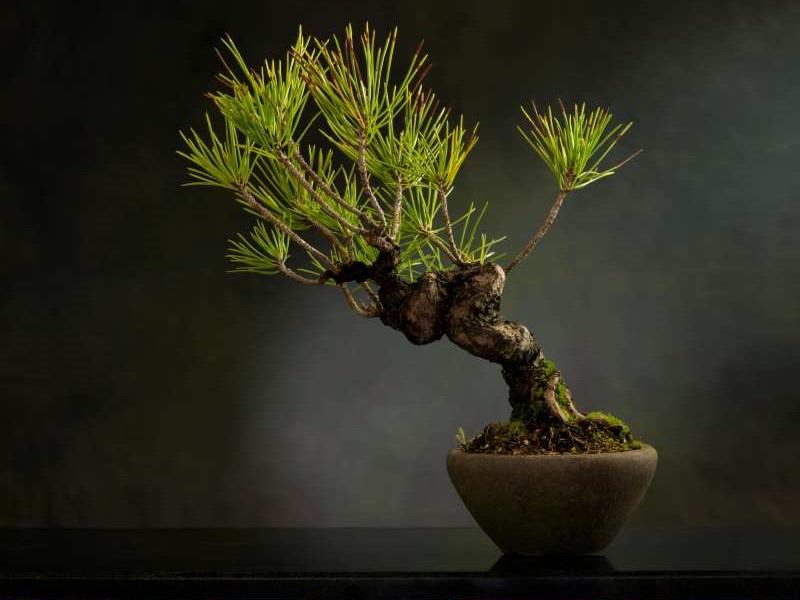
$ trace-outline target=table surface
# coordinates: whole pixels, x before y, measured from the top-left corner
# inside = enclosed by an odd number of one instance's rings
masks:
[[[70,529],[0,528],[0,598],[377,598],[580,598],[584,600],[595,598],[800,598],[800,526],[782,527],[721,527],[681,528],[627,527],[602,555],[545,558],[504,556],[478,528],[179,529]]]

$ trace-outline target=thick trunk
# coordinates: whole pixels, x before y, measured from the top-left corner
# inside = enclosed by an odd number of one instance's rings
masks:
[[[498,264],[486,264],[467,267],[448,273],[427,273],[411,284],[392,277],[380,281],[381,319],[387,325],[402,332],[413,344],[426,344],[446,336],[455,344],[473,355],[501,365],[503,376],[509,387],[509,400],[512,406],[512,421],[569,423],[582,416],[574,407],[569,391],[552,362],[546,360],[531,332],[524,325],[502,319],[500,315],[501,298],[505,283],[505,272]]]
[[[379,316],[383,323],[401,332],[414,344],[427,344],[446,336],[457,346],[478,357],[499,364],[508,387],[512,414],[509,422],[488,425],[482,434],[470,440],[467,451],[510,453],[551,452],[615,452],[639,447],[628,426],[614,417],[600,413],[581,414],[574,406],[570,392],[554,363],[546,359],[532,334],[524,325],[501,319],[500,308],[506,277],[504,270],[495,264],[461,266],[452,271],[425,273],[412,283],[398,279],[396,272],[399,256],[397,248],[388,243],[381,247],[377,259],[370,265],[352,262],[336,265],[324,275],[338,282],[373,280],[379,285]]]
[[[511,419],[531,423],[571,423],[583,417],[574,406],[570,393],[554,364],[546,359],[531,332],[524,325],[502,319],[500,315],[501,299],[506,279],[505,271],[498,264],[469,265],[447,272],[427,272],[411,283],[398,279],[395,269],[398,261],[397,248],[386,242],[374,264],[348,263],[337,265],[324,275],[339,283],[372,279],[379,285],[380,317],[384,324],[402,332],[408,340],[417,345],[427,344],[447,336],[453,343],[475,356],[501,365],[503,377],[509,387],[509,400],[512,407]]]

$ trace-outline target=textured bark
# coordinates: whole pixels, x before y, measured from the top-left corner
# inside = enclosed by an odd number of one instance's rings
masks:
[[[563,381],[560,372],[554,368],[553,364],[546,361],[540,351],[539,359],[531,363],[504,364],[502,369],[503,377],[509,387],[509,401],[512,407],[512,420],[519,420],[527,422],[540,422],[551,417],[560,422],[571,422],[584,416],[575,407],[569,389]]]
[[[533,422],[552,420],[565,423],[581,416],[572,403],[571,394],[552,363],[546,363],[541,349],[528,328],[518,323],[502,319],[500,313],[501,299],[506,279],[504,270],[497,264],[485,264],[464,275],[453,291],[447,319],[448,326],[447,335],[452,342],[472,354],[501,365],[504,379],[509,387],[509,401],[512,407],[512,419]]]
[[[446,315],[448,304],[448,286],[446,280],[434,273],[426,273],[411,285],[400,280],[388,281],[380,286],[379,293],[382,309],[380,316],[383,323],[403,333],[410,342],[417,345],[427,344],[440,339],[446,332]]]
[[[451,341],[471,354],[502,365],[523,363],[528,364],[535,362],[540,354],[540,349],[529,330],[524,326],[514,322],[502,320],[500,316],[500,305],[505,283],[505,273],[499,265],[489,263],[457,274],[452,285],[451,299],[447,314],[447,335]]]
[[[465,267],[449,273],[426,273],[412,283],[403,282],[395,277],[387,278],[380,284],[381,318],[383,323],[401,332],[414,344],[428,344],[446,335],[453,343],[475,356],[501,365],[504,378],[509,387],[509,400],[512,406],[512,419],[570,421],[580,415],[572,403],[571,397],[558,372],[550,368],[544,377],[543,353],[529,329],[518,323],[502,319],[500,314],[501,300],[506,278],[504,270],[496,263]]]
[[[463,266],[448,272],[427,272],[412,282],[402,281],[395,273],[399,258],[397,247],[384,239],[378,257],[372,265],[356,262],[338,264],[324,274],[324,278],[332,279],[338,283],[372,280],[378,284],[379,316],[384,324],[403,333],[410,342],[417,345],[427,344],[445,337],[472,355],[501,365],[504,379],[509,387],[509,401],[512,407],[512,421],[570,423],[582,417],[573,404],[570,392],[553,364],[546,360],[532,333],[524,325],[503,319],[500,314],[501,299],[507,277],[503,268],[495,263]]]

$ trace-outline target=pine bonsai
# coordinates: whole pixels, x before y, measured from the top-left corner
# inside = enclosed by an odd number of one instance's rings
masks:
[[[452,212],[450,198],[456,176],[477,141],[476,128],[467,128],[462,117],[454,117],[423,84],[430,63],[419,47],[398,78],[393,71],[396,29],[381,44],[368,26],[357,39],[349,26],[343,39],[320,40],[300,34],[284,60],[268,60],[255,69],[249,68],[230,36],[224,40],[223,72],[218,76],[225,89],[208,94],[225,123],[219,134],[207,114],[207,136],[192,130],[181,134],[193,184],[226,188],[258,221],[249,233],[231,241],[229,257],[238,272],[282,275],[304,285],[337,288],[356,315],[376,319],[402,333],[412,344],[428,344],[445,337],[474,356],[499,364],[509,389],[510,422],[488,425],[481,435],[469,441],[460,430],[461,448],[476,452],[589,452],[622,450],[639,447],[626,424],[611,415],[579,412],[559,370],[545,355],[527,327],[500,317],[500,304],[507,276],[520,265],[550,229],[568,195],[616,172],[630,157],[611,167],[601,165],[631,124],[614,124],[608,110],[581,106],[523,110],[524,124],[518,130],[555,177],[559,189],[545,221],[522,248],[502,266],[494,248],[504,239],[491,239],[478,231],[485,209],[471,204],[459,213]]]

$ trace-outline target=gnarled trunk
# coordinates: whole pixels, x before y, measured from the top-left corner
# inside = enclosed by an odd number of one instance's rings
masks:
[[[386,325],[402,332],[413,344],[426,344],[446,336],[455,344],[473,355],[501,365],[503,376],[509,387],[509,400],[512,406],[512,420],[568,423],[582,417],[573,404],[570,393],[554,364],[546,360],[538,344],[528,328],[518,323],[502,319],[500,315],[501,298],[505,283],[505,272],[498,264],[472,265],[449,273],[426,273],[413,283],[402,282],[393,275],[381,278],[379,294],[382,306],[381,319]]]

